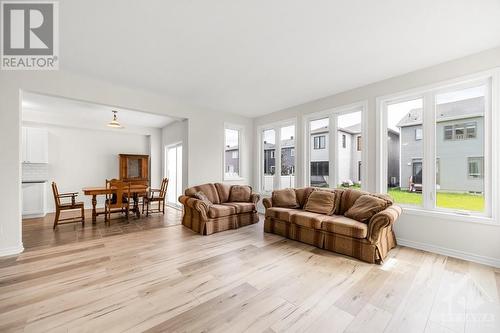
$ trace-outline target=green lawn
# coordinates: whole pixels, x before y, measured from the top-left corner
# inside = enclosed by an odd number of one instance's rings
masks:
[[[437,206],[441,208],[447,208],[463,210],[478,211],[484,211],[484,196],[464,193],[437,192]],[[388,190],[388,194],[392,196],[397,203],[413,205],[422,205],[422,194],[418,193],[405,191],[398,188],[393,188]]]

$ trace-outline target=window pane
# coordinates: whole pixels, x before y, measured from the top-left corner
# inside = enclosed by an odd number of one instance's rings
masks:
[[[318,120],[310,121],[310,185],[317,187],[329,187],[329,149],[328,145],[329,129],[329,118],[324,118]]]
[[[276,139],[275,130],[266,130],[262,132],[263,148],[263,178],[262,183],[263,191],[267,192],[271,192],[274,188],[274,184],[273,177],[275,173],[275,147]]]
[[[280,131],[281,159],[281,167],[280,188],[291,188],[295,187],[295,159],[294,155],[295,141],[295,125],[290,125],[292,126],[282,127]]]
[[[423,99],[417,99],[388,105],[387,112],[387,150],[388,154],[387,169],[387,182],[388,192],[394,199],[398,203],[409,205],[422,205],[422,181],[423,143],[426,139],[419,139],[416,133],[422,129]]]
[[[362,117],[361,110],[340,115],[337,118],[338,165],[336,169],[337,175],[338,187],[360,187],[361,183],[361,148],[360,144],[361,136],[361,125]]]
[[[239,168],[240,164],[239,155],[239,131],[232,129],[225,129],[225,176],[229,178],[234,177],[239,177]]]
[[[471,211],[484,211],[484,130],[485,96],[486,86],[480,86],[436,95],[436,130],[438,134],[436,138],[436,157],[439,164],[439,168],[436,179],[436,206],[442,208]],[[444,138],[439,133],[445,133]],[[450,135],[450,129],[454,129]]]

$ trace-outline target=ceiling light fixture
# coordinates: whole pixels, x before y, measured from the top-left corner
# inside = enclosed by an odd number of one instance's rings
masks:
[[[117,112],[119,111],[114,111],[113,109],[113,117],[112,121],[107,124],[108,127],[117,128],[122,128],[121,124],[118,122],[117,117]]]

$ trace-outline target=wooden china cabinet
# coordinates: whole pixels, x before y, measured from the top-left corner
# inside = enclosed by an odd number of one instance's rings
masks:
[[[149,186],[149,155],[119,154],[119,175],[121,180],[129,182],[133,184]]]

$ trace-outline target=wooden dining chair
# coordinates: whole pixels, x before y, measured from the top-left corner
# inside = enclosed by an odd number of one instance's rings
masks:
[[[129,216],[130,202],[131,198],[130,189],[131,186],[129,182],[125,182],[121,180],[114,179],[110,180],[106,180],[106,188],[112,190],[106,194],[105,209],[105,222],[110,226],[110,218],[112,213],[125,213],[128,220]]]
[[[144,213],[144,207],[146,204],[146,215],[148,216],[150,212],[153,213],[165,213],[165,198],[168,186],[169,180],[168,178],[163,178],[160,189],[150,189],[146,195],[143,199],[142,206],[142,213]],[[150,203],[158,201],[158,209],[150,209]]]
[[[55,211],[53,230],[60,224],[64,224],[81,222],[83,228],[85,223],[84,206],[84,202],[76,202],[76,197],[78,196],[78,192],[59,193],[56,182],[52,182],[52,188],[55,204],[56,213]],[[61,219],[60,215],[62,211],[77,210],[77,209],[81,210],[81,215],[78,217],[70,217]],[[62,202],[61,199],[68,199],[71,198],[71,202]],[[59,223],[63,221],[65,223]]]

